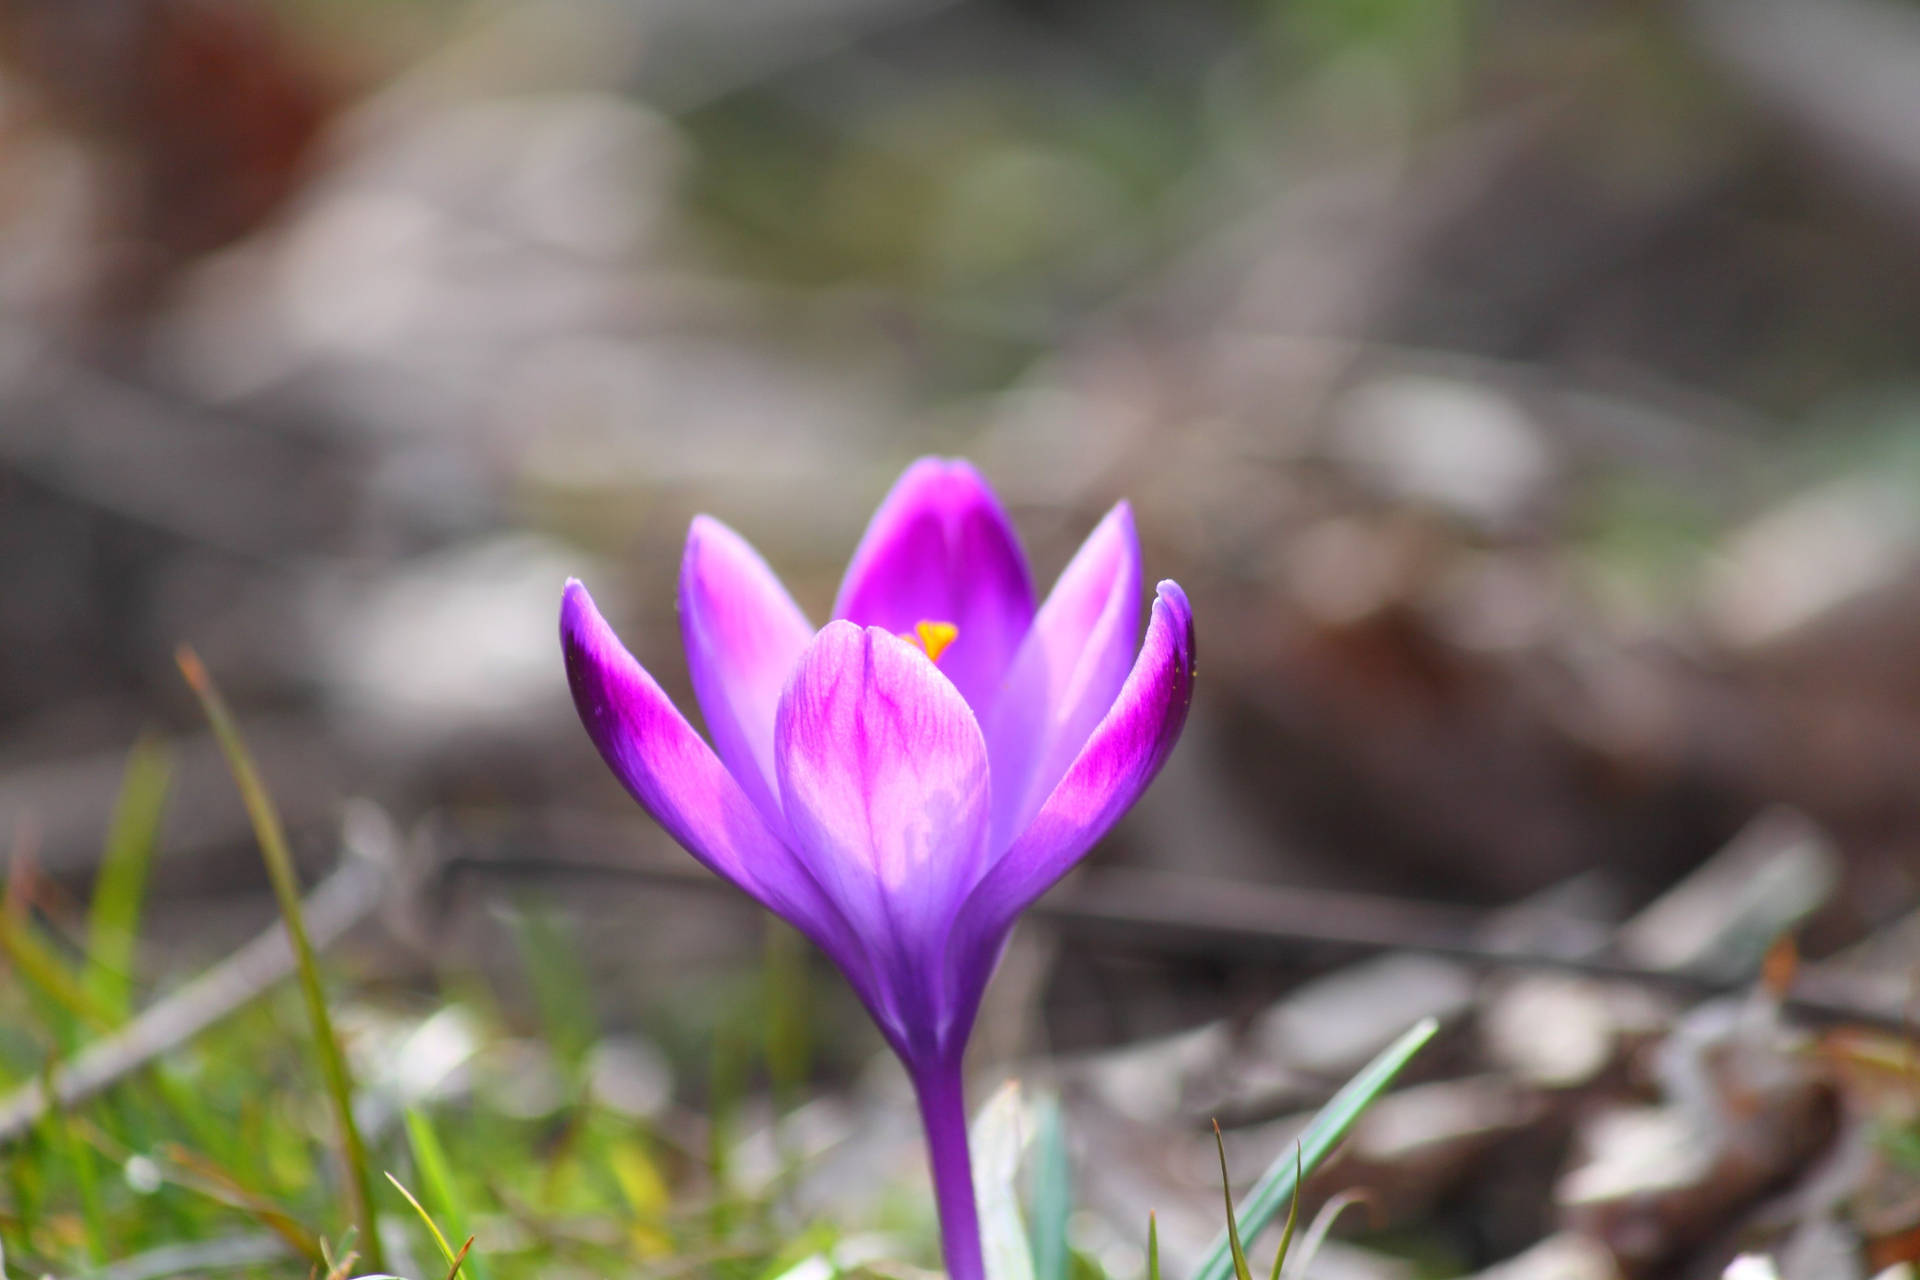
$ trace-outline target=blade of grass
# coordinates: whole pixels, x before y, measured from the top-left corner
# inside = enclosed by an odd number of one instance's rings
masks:
[[[331,1099],[365,1261],[372,1271],[386,1271],[374,1205],[370,1164],[353,1114],[351,1077],[333,1029],[315,955],[302,918],[299,883],[278,813],[226,704],[196,654],[184,645],[175,655],[181,671],[198,698],[236,781],[255,831],[296,961],[299,979],[313,1031],[314,1050]]]
[[[89,1267],[99,1267],[109,1258],[104,1209],[100,1196],[97,1174],[92,1151],[81,1141],[75,1130],[71,1117],[63,1109],[55,1108],[48,1113],[48,1124],[59,1147],[71,1169],[80,1200],[84,1243]]]
[[[446,1280],[455,1280],[460,1272],[462,1265],[467,1259],[474,1242],[474,1237],[468,1236],[451,1264]]]
[[[1250,1236],[1271,1222],[1305,1174],[1311,1173],[1348,1131],[1366,1108],[1382,1093],[1417,1052],[1438,1032],[1438,1022],[1429,1017],[1410,1029],[1352,1078],[1316,1115],[1302,1135],[1291,1160],[1285,1155],[1268,1170],[1241,1204],[1240,1219]],[[1230,1234],[1222,1234],[1209,1249],[1192,1280],[1226,1280],[1234,1274],[1234,1250]]]
[[[751,1065],[751,1034],[734,1018],[725,1018],[715,1032],[709,1063],[707,1162],[713,1197],[708,1212],[708,1230],[716,1241],[730,1240],[744,1213],[746,1200],[734,1180],[733,1158]]]
[[[88,959],[82,981],[90,993],[121,1022],[130,1014],[134,951],[150,866],[156,847],[170,780],[170,758],[163,743],[144,737],[131,750],[90,903],[87,947]]]
[[[1249,1266],[1244,1251],[1235,1213],[1223,1139],[1218,1123],[1214,1121],[1213,1127],[1221,1172],[1226,1221],[1225,1230],[1233,1276],[1238,1280],[1252,1280]]]
[[[616,1137],[602,1136],[595,1144],[601,1152],[598,1162],[612,1178],[625,1202],[628,1246],[639,1256],[664,1257],[673,1253],[673,1243],[665,1228],[672,1205],[672,1192],[666,1176],[644,1142],[637,1135]]]
[[[405,1126],[423,1192],[436,1212],[456,1235],[470,1230],[471,1222],[450,1162],[428,1117],[418,1109],[408,1108],[404,1116]],[[480,1258],[474,1257],[466,1267],[467,1274],[475,1280],[485,1280],[486,1274]]]
[[[1156,1215],[1150,1210],[1149,1219],[1149,1228],[1146,1247],[1147,1259],[1147,1280],[1160,1280],[1160,1268],[1158,1250]]]
[[[176,1065],[170,1063],[161,1065],[149,1075],[149,1081],[160,1104],[166,1108],[180,1121],[192,1143],[212,1159],[225,1165],[237,1164],[235,1157],[246,1152],[245,1146],[238,1142],[231,1128],[220,1120],[193,1081]]]
[[[322,1258],[327,1268],[325,1280],[347,1280],[358,1255],[350,1249],[338,1262],[332,1260],[324,1240],[321,1242]],[[381,1275],[359,1277],[359,1280],[399,1280],[399,1278]]]
[[[104,1091],[156,1062],[162,1075],[174,1069],[165,1061],[218,1022],[229,1018],[297,970],[297,960],[283,922],[277,922],[237,952],[65,1060],[55,1072],[56,1098],[71,1107]],[[312,939],[334,939],[375,910],[389,881],[381,865],[348,849],[351,856],[316,889],[302,908]],[[50,1100],[37,1077],[0,1100],[0,1147],[17,1139],[39,1121]],[[239,1138],[223,1143],[201,1143],[208,1151],[228,1150]],[[0,906],[0,944],[4,944],[6,910]],[[230,1160],[236,1168],[246,1161]]]
[[[1035,1139],[1031,1212],[1032,1250],[1036,1280],[1069,1280],[1072,1259],[1068,1247],[1068,1222],[1072,1209],[1071,1169],[1061,1108],[1057,1099],[1048,1096],[1039,1103]]]
[[[769,1082],[777,1114],[784,1114],[798,1105],[808,1076],[811,1055],[807,955],[804,937],[774,916],[768,913],[764,951],[764,1044]]]
[[[1332,1199],[1318,1212],[1302,1241],[1297,1267],[1288,1267],[1288,1276],[1302,1276],[1306,1275],[1326,1238],[1340,1215],[1348,1208],[1368,1201],[1369,1193],[1357,1189],[1343,1192]]]
[[[1300,1189],[1302,1181],[1300,1148],[1296,1143],[1295,1152],[1295,1179],[1286,1220],[1270,1275],[1270,1280],[1279,1280],[1295,1234],[1299,1205]]]
[[[457,1265],[455,1261],[455,1253],[433,1218],[417,1199],[391,1172],[386,1172],[385,1177],[400,1193],[412,1207],[427,1229],[446,1262],[451,1265]]]
[[[78,982],[71,965],[43,935],[32,914],[42,897],[36,859],[37,831],[25,820],[19,824],[0,902],[0,948],[19,975],[32,1019],[42,1031],[56,1058],[66,1058],[79,1050],[86,1022],[103,1029],[108,1022]],[[40,1089],[43,1072],[28,1087]]]
[[[65,961],[40,936],[24,915],[0,911],[0,947],[22,978],[66,1013],[101,1030],[110,1029],[116,1021],[110,1008],[102,1004],[71,971]]]
[[[250,1190],[223,1168],[202,1154],[175,1144],[164,1144],[159,1153],[163,1159],[162,1171],[168,1182],[218,1203],[240,1211],[287,1242],[290,1248],[310,1262],[323,1259],[323,1241],[307,1229],[286,1209],[265,1196]]]
[[[46,1162],[40,1149],[42,1145],[40,1128],[36,1127],[27,1139],[11,1152],[7,1161],[7,1187],[12,1215],[9,1224],[17,1233],[15,1238],[30,1249],[35,1237],[35,1225],[45,1219],[46,1181]]]
[[[513,934],[545,1032],[546,1041],[565,1070],[569,1086],[576,1093],[583,1084],[586,1059],[601,1034],[588,970],[576,940],[563,918],[543,904],[528,901],[512,914]]]

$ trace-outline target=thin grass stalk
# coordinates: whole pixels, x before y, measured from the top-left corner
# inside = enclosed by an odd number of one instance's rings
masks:
[[[1240,1205],[1238,1222],[1250,1237],[1265,1227],[1291,1198],[1300,1177],[1311,1174],[1367,1108],[1384,1091],[1412,1057],[1438,1032],[1439,1022],[1430,1016],[1402,1035],[1341,1088],[1315,1116],[1292,1150],[1271,1166]],[[1234,1221],[1230,1212],[1228,1231],[1218,1236],[1194,1274],[1194,1280],[1227,1280],[1238,1273],[1233,1247]]]
[[[1223,1136],[1216,1119],[1213,1126],[1221,1173],[1226,1225],[1226,1237],[1229,1245],[1232,1270],[1235,1280],[1252,1280],[1249,1264],[1245,1254],[1233,1204],[1231,1184],[1224,1148]]]
[[[82,981],[95,998],[121,1022],[130,1015],[136,941],[147,882],[166,805],[171,770],[168,750],[160,740],[151,737],[139,740],[130,753],[95,883],[89,913],[86,966]]]
[[[1296,1144],[1295,1152],[1296,1162],[1296,1173],[1288,1212],[1270,1275],[1270,1280],[1280,1280],[1295,1235],[1300,1199],[1301,1184],[1304,1180],[1304,1163],[1300,1146]]]
[[[469,1230],[472,1221],[448,1157],[428,1116],[419,1110],[408,1108],[404,1115],[404,1123],[425,1196],[432,1203],[433,1208],[456,1234]],[[478,1255],[465,1258],[465,1273],[475,1280],[487,1280],[486,1269]]]
[[[176,655],[181,671],[198,698],[221,747],[249,814],[297,963],[297,971],[314,1036],[315,1051],[332,1104],[359,1233],[359,1252],[372,1272],[387,1270],[377,1222],[370,1162],[353,1114],[351,1077],[331,1021],[315,955],[305,927],[300,904],[300,886],[278,813],[226,704],[196,654],[184,645]]]
[[[92,1152],[77,1133],[74,1119],[62,1109],[55,1107],[48,1112],[48,1124],[72,1171],[81,1206],[83,1236],[89,1266],[101,1266],[109,1256],[104,1211]]]
[[[455,1253],[444,1234],[431,1215],[410,1190],[391,1173],[387,1171],[386,1178],[408,1202],[424,1225],[445,1261],[457,1271],[458,1265]],[[466,1252],[463,1248],[461,1256]]]

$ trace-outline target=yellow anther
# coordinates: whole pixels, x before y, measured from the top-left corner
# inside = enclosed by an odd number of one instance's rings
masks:
[[[915,626],[913,634],[901,637],[919,646],[936,663],[946,650],[957,638],[958,630],[952,622],[921,620]]]

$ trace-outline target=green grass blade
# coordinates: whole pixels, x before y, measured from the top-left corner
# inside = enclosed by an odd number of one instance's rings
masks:
[[[313,1034],[315,1054],[332,1102],[364,1258],[371,1271],[387,1270],[378,1229],[369,1159],[353,1114],[351,1078],[331,1021],[315,955],[304,924],[298,878],[278,813],[230,712],[202,663],[191,650],[183,646],[177,653],[178,666],[200,702],[242,796],[265,862],[292,950]]]
[[[1288,1268],[1289,1275],[1302,1276],[1309,1271],[1318,1252],[1338,1218],[1347,1208],[1368,1202],[1369,1193],[1361,1190],[1349,1190],[1336,1196],[1323,1206],[1310,1226],[1302,1242],[1297,1266]]]
[[[1413,1057],[1438,1031],[1438,1021],[1428,1018],[1409,1030],[1365,1067],[1324,1106],[1302,1134],[1295,1151],[1287,1153],[1266,1172],[1240,1206],[1239,1221],[1250,1237],[1266,1226],[1290,1198],[1300,1179],[1313,1171]],[[1227,1280],[1234,1275],[1234,1247],[1229,1233],[1223,1233],[1209,1249],[1192,1280]]]
[[[151,863],[156,848],[170,780],[170,759],[165,745],[148,737],[137,742],[129,756],[91,899],[88,932],[88,962],[82,981],[100,1004],[122,1021],[130,1014],[134,951]]]
[[[45,1143],[45,1135],[37,1127],[27,1139],[15,1145],[7,1155],[7,1187],[14,1212],[13,1221],[8,1224],[17,1234],[14,1238],[31,1251],[36,1235],[35,1225],[46,1218],[47,1182],[47,1160],[40,1149]]]
[[[1157,1235],[1157,1217],[1151,1210],[1149,1216],[1149,1228],[1146,1247],[1147,1259],[1147,1280],[1160,1280],[1160,1270]]]
[[[1213,1125],[1220,1166],[1226,1222],[1225,1231],[1230,1263],[1235,1280],[1252,1280],[1250,1269],[1244,1250],[1233,1205],[1231,1185],[1224,1149],[1224,1140],[1216,1120]]]
[[[728,1019],[716,1029],[709,1060],[707,1163],[713,1194],[708,1216],[708,1230],[717,1241],[730,1239],[743,1212],[744,1202],[734,1176],[733,1160],[751,1071],[750,1033]]]
[[[1068,1222],[1072,1209],[1071,1169],[1061,1108],[1056,1098],[1045,1098],[1036,1109],[1038,1116],[1035,1138],[1031,1211],[1032,1252],[1036,1280],[1069,1280],[1071,1259],[1068,1244]]]
[[[586,1059],[600,1036],[599,1020],[592,1000],[592,985],[584,957],[564,918],[542,904],[528,902],[512,914],[513,934],[545,1033],[545,1040],[565,1070],[569,1086],[577,1089],[583,1084]]]
[[[456,1254],[432,1216],[412,1193],[390,1171],[384,1175],[406,1200],[426,1227],[435,1244],[439,1249],[445,1262],[457,1269]]]
[[[179,1120],[191,1145],[223,1166],[238,1167],[246,1163],[240,1157],[254,1153],[216,1111],[195,1079],[178,1063],[162,1061],[149,1074],[149,1082],[158,1104]]]
[[[110,1255],[106,1232],[104,1207],[101,1199],[94,1154],[77,1133],[74,1118],[57,1105],[47,1110],[48,1122],[61,1150],[71,1169],[80,1200],[83,1235],[89,1266],[101,1266]],[[49,1072],[42,1085],[51,1097],[52,1084]]]
[[[405,1125],[423,1193],[434,1211],[457,1238],[471,1231],[471,1220],[445,1151],[428,1117],[416,1109],[409,1108],[405,1114]],[[479,1256],[468,1255],[461,1269],[474,1280],[486,1280],[486,1271]]]
[[[39,934],[26,918],[0,911],[0,949],[26,982],[59,1008],[60,1012],[99,1030],[110,1029],[116,1021],[111,1010],[100,1002],[70,969],[67,963]]]
[[[809,1075],[811,1054],[809,1014],[810,1010],[807,943],[795,929],[769,914],[764,950],[764,1046],[769,1080],[776,1111],[783,1114],[799,1104]]]
[[[303,1225],[288,1208],[266,1195],[252,1189],[233,1174],[201,1154],[175,1144],[163,1144],[159,1149],[169,1183],[231,1209],[237,1210],[279,1237],[297,1254],[310,1262],[322,1261],[325,1256],[325,1241]]]
[[[1279,1280],[1295,1235],[1301,1185],[1304,1180],[1301,1170],[1300,1146],[1296,1143],[1295,1152],[1295,1179],[1286,1219],[1270,1276],[1270,1280]]]

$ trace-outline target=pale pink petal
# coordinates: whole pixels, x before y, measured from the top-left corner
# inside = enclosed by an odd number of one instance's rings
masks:
[[[1140,565],[1137,536],[1129,507],[1122,501],[1093,530],[1042,605],[1013,662],[986,728],[993,770],[994,816],[990,847],[1003,849],[1024,829],[1071,764],[1122,688],[1132,664],[1141,608]]]
[[[814,631],[771,569],[743,538],[719,521],[699,515],[689,530],[679,582],[679,614],[690,677],[716,751],[775,830],[782,828],[774,766],[774,726],[781,692]]]

